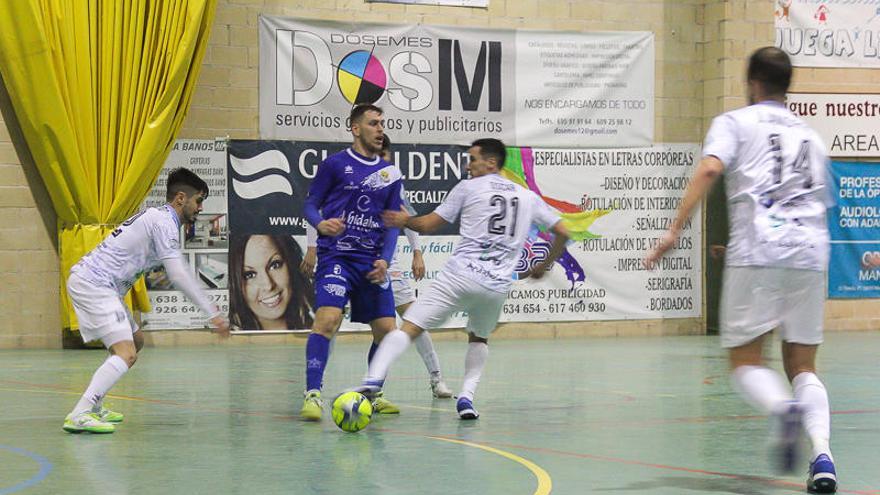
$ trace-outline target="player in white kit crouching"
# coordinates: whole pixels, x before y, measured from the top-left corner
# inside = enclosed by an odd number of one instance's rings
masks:
[[[182,258],[179,234],[181,223],[192,223],[202,208],[202,202],[208,194],[207,184],[195,174],[187,169],[176,169],[167,178],[166,204],[158,208],[149,208],[136,214],[124,222],[72,268],[66,285],[79,323],[80,332],[84,342],[100,340],[111,354],[97,370],[84,394],[64,421],[63,430],[70,432],[112,433],[123,418],[122,414],[103,408],[103,399],[117,380],[133,366],[143,345],[143,336],[122,299],[138,278],[155,266],[162,264],[174,285],[185,293],[208,317],[212,326],[225,338],[229,333],[228,323],[198,285]]]
[[[828,155],[818,135],[785,107],[785,96],[793,74],[789,57],[776,47],[758,49],[750,58],[747,79],[749,106],[716,116],[705,139],[702,157],[674,221],[645,262],[651,268],[674,244],[686,220],[720,174],[725,173],[731,238],[727,247],[721,305],[721,344],[728,349],[734,386],[746,400],[775,419],[778,425],[777,454],[782,471],[791,471],[796,465],[797,443],[803,426],[814,447],[806,486],[810,492],[835,493],[838,482],[830,449],[830,414],[827,390],[816,375],[815,356],[822,339],[826,273],[830,249],[825,210],[831,203],[828,185]],[[782,341],[782,358],[790,387],[779,373],[765,366],[762,354],[765,335],[777,328]]]
[[[538,279],[563,252],[568,235],[559,218],[536,194],[500,176],[506,154],[504,144],[496,139],[481,139],[474,142],[469,150],[470,160],[468,166],[470,178],[457,184],[438,208],[430,214],[414,217],[403,211],[385,211],[383,218],[387,225],[411,229],[421,233],[432,232],[459,219],[461,239],[444,268],[432,285],[404,314],[402,328],[386,335],[379,346],[362,386],[355,389],[369,395],[380,391],[390,366],[425,329],[436,328],[456,311],[468,311],[469,345],[465,360],[465,375],[456,407],[461,419],[476,419],[479,415],[473,404],[474,395],[488,356],[488,338],[496,326],[510,287],[515,266],[533,223],[555,234],[548,258],[533,269],[532,276]]]

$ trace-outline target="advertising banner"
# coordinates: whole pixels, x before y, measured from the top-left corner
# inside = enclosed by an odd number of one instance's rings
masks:
[[[228,310],[228,276],[227,261],[228,239],[226,163],[226,139],[211,140],[179,139],[169,155],[156,183],[145,200],[144,208],[165,205],[166,179],[170,171],[179,167],[188,168],[200,176],[208,185],[209,195],[203,203],[203,209],[194,223],[181,228],[182,252],[189,268],[193,269],[198,281],[210,297],[224,313]],[[207,328],[206,316],[182,292],[175,289],[166,275],[164,269],[160,267],[144,275],[153,311],[142,315],[142,329],[147,330]]]
[[[787,104],[791,111],[803,119],[812,128],[818,132],[832,157],[880,157],[880,94],[835,94],[813,93],[788,93]]]
[[[880,298],[880,269],[866,267],[868,257],[880,255],[880,164],[874,163],[846,162],[832,162],[833,185],[832,192],[837,203],[835,207],[829,209],[828,221],[831,240],[831,259],[829,269],[828,295],[832,298]]]
[[[876,0],[776,0],[774,13],[775,21],[775,44],[790,55],[795,66],[810,67],[856,67],[875,68],[880,67],[880,3]]]
[[[509,148],[503,175],[535,192],[560,213],[595,212],[595,220],[586,227],[544,280],[516,280],[500,321],[572,321],[680,317],[698,317],[701,313],[701,257],[702,233],[699,211],[685,229],[679,243],[654,272],[643,270],[642,259],[670,223],[700,153],[698,144],[670,144],[641,149],[584,150],[529,148]],[[299,270],[306,249],[302,204],[315,168],[325,156],[344,149],[344,144],[304,142],[232,140],[229,145],[230,295],[231,318],[244,330],[272,329],[275,324],[298,329],[293,323],[310,325],[314,286]],[[467,151],[465,147],[421,145],[393,145],[393,162],[401,168],[407,196],[418,213],[425,214],[433,210],[459,181],[467,178]],[[399,269],[418,294],[436,278],[458,241],[456,225],[420,240],[428,273],[421,282],[411,279],[412,250],[403,236],[398,243]],[[536,232],[522,252],[517,271],[522,273],[546,256],[549,249],[549,240]],[[457,314],[446,323],[445,327],[463,327],[465,314]],[[362,329],[366,327],[345,321],[342,329]],[[284,273],[272,277],[273,269]]]
[[[355,103],[373,103],[385,109],[386,128],[399,142],[465,145],[476,137],[497,137],[509,145],[537,145],[551,147],[649,146],[653,142],[654,102],[654,38],[651,32],[598,32],[594,33],[489,29],[403,24],[360,24],[260,16],[260,133],[262,138],[341,142],[350,140],[348,114]]]

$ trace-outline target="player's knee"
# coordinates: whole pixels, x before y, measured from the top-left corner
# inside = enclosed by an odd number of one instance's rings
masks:
[[[795,377],[796,377],[802,373],[810,373],[815,374],[816,372],[815,366],[804,363],[785,367],[786,374],[789,381],[793,381]]]
[[[144,338],[142,332],[138,331],[133,335],[133,339],[135,347],[136,352],[140,353],[140,351],[144,346]]]
[[[131,347],[123,349],[118,350],[115,354],[125,362],[129,369],[133,367],[137,360],[137,352],[132,345]]]
[[[312,332],[323,336],[329,339],[332,338],[338,328],[341,324],[341,318],[329,320],[325,319],[318,321],[316,319]]]

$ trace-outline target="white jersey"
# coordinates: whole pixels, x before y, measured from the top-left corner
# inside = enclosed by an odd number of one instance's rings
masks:
[[[761,266],[825,271],[829,257],[829,237],[826,221],[826,208],[831,205],[828,184],[828,157],[824,144],[815,132],[780,103],[764,102],[722,114],[714,119],[704,145],[703,156],[716,156],[725,167],[730,229],[730,236],[725,257],[727,266]]]
[[[165,260],[180,257],[179,220],[176,212],[167,205],[156,208],[149,208],[136,214],[124,222],[116,229],[98,246],[82,258],[71,270],[80,277],[99,286],[111,288],[121,295],[125,294],[139,277]]]
[[[549,228],[559,220],[559,216],[554,212],[534,193],[496,174],[489,174],[461,182],[453,188],[443,202],[434,212],[451,224],[460,217],[460,231],[461,237],[445,267],[449,271],[465,277],[489,289],[500,292],[507,292],[512,282],[512,274],[533,223],[542,228]]]

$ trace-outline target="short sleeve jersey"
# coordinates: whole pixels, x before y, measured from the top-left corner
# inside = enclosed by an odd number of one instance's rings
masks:
[[[124,222],[108,236],[94,249],[82,258],[71,270],[79,276],[97,285],[114,289],[121,295],[125,294],[139,277],[152,268],[162,264],[163,260],[180,257],[180,223],[176,212],[168,204],[161,207],[144,209]]]
[[[825,271],[829,258],[829,238],[826,221],[826,209],[831,203],[828,190],[828,159],[825,147],[818,135],[783,105],[775,102],[763,102],[722,114],[714,119],[705,140],[703,155],[717,157],[725,167],[730,229],[729,243],[725,258],[727,266],[765,266]]]
[[[318,172],[310,187],[309,198],[321,213],[322,219],[341,218],[345,225],[345,231],[337,237],[319,236],[316,246],[322,255],[340,255],[372,262],[380,257],[383,249],[385,230],[381,217],[383,210],[399,210],[401,205],[401,173],[398,168],[377,157],[369,159],[358,154],[350,148],[328,157],[318,168]]]
[[[452,189],[442,204],[435,209],[435,213],[451,224],[460,218],[460,231],[461,237],[445,267],[449,271],[468,278],[491,290],[502,292],[509,290],[514,269],[532,225],[535,224],[542,228],[549,228],[559,220],[559,216],[534,193],[513,183],[497,174],[489,174],[460,182]]]

